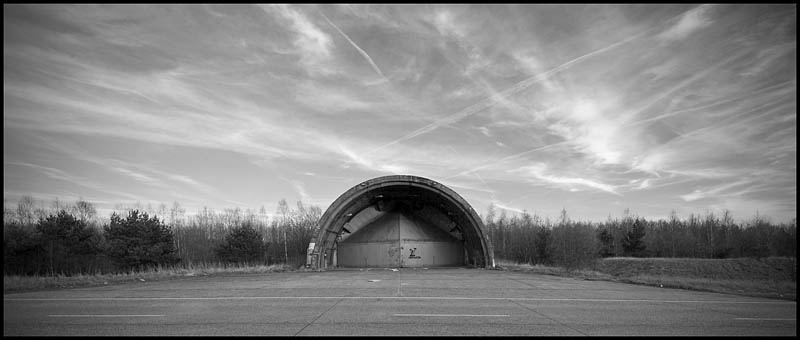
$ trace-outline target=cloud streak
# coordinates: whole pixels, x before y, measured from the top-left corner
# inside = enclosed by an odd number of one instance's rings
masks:
[[[290,196],[323,204],[366,178],[391,174],[420,175],[452,186],[470,202],[502,204],[512,214],[535,206],[538,213],[569,211],[579,218],[604,218],[624,208],[659,217],[675,207],[684,211],[731,205],[742,215],[769,207],[784,219],[796,213],[796,153],[796,12],[779,5],[659,5],[642,7],[618,5],[339,6],[239,5],[206,7],[176,6],[18,6],[4,12],[4,156],[8,193],[43,192],[45,183],[58,193],[73,192],[105,202],[153,197],[189,200],[194,205],[228,205],[234,202],[259,206]]]
[[[65,184],[78,186],[90,189],[100,193],[119,195],[126,199],[141,200],[140,196],[116,192],[105,187],[94,183],[91,179],[70,174],[62,170],[30,163],[22,162],[5,162],[3,166],[14,165],[28,167],[37,170],[52,179],[63,182]],[[39,193],[40,199],[48,199],[53,198],[41,193]],[[77,197],[90,196],[78,194],[73,196]],[[4,190],[6,194],[13,193],[6,190]],[[64,192],[69,192],[69,189],[64,189]],[[51,195],[57,197],[58,193]],[[21,195],[25,193],[17,193]]]
[[[506,89],[460,111],[437,120],[401,137],[380,146],[370,151],[370,154],[404,141],[414,138],[418,136],[432,131],[446,125],[452,124],[477,113],[485,110],[495,105],[499,102],[524,90],[535,84],[543,81],[552,75],[562,71],[586,59],[613,49],[626,43],[643,36],[645,31],[604,47],[585,54],[564,63],[543,73],[528,78]]]
[[[557,185],[565,185],[574,189],[574,185],[578,185],[600,190],[609,193],[619,196],[623,196],[616,190],[614,186],[596,181],[583,178],[567,177],[550,175],[545,173],[546,167],[544,164],[537,164],[522,168],[520,170],[529,174],[534,178],[547,183]]]
[[[301,62],[306,66],[308,71],[312,74],[328,75],[336,72],[322,64],[331,57],[332,39],[318,27],[313,23],[302,13],[291,8],[287,5],[273,5],[283,17],[289,20],[292,28],[297,35],[294,44],[299,50],[301,55]],[[264,5],[260,7],[269,14],[273,7]]]
[[[709,13],[710,5],[701,5],[684,14],[681,16],[679,21],[668,29],[661,33],[658,37],[667,41],[680,40],[695,32],[712,24],[713,21],[709,18]]]
[[[340,143],[339,148],[340,153],[344,155],[352,162],[367,170],[396,174],[402,174],[407,171],[405,167],[395,164],[391,164],[378,161],[374,161],[365,157],[358,153],[341,144]],[[346,166],[348,166],[346,162]]]
[[[375,72],[383,79],[388,82],[388,80],[380,69],[375,63],[371,57],[361,48],[346,34],[337,26],[326,16],[324,14],[320,13],[326,21],[350,43],[367,61]]]

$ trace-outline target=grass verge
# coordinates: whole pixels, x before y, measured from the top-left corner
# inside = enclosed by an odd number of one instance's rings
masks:
[[[602,280],[654,286],[664,288],[675,288],[796,301],[796,258],[774,258],[754,259],[750,258],[730,259],[683,259],[661,258],[607,258],[598,260],[588,268],[571,270],[563,268],[498,261],[497,265],[501,270],[518,271],[530,273],[568,277],[589,280]]]
[[[560,276],[588,280],[602,280],[671,288],[685,289],[796,301],[796,258],[734,259],[718,259],[626,258],[608,258],[598,260],[589,268],[568,270],[562,267],[522,264],[505,261],[497,261],[498,270],[518,271],[529,273]],[[259,265],[215,263],[209,264],[186,264],[170,268],[156,267],[141,271],[113,274],[91,274],[40,276],[4,276],[3,294],[8,293],[50,289],[100,286],[139,281],[155,281],[198,276],[296,271],[306,270],[285,264]]]
[[[100,286],[139,281],[156,281],[188,277],[213,275],[280,272],[302,270],[290,265],[283,264],[263,265],[216,263],[209,264],[195,264],[181,265],[173,267],[154,267],[139,271],[111,274],[86,274],[43,276],[30,276],[4,275],[3,293],[7,293],[31,291],[47,289],[70,288]]]

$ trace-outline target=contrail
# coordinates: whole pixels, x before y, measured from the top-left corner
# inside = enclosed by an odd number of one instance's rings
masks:
[[[658,96],[650,100],[639,108],[631,112],[624,115],[623,121],[624,121],[633,116],[644,111],[653,105],[664,99],[669,97],[677,91],[682,89],[694,83],[699,80],[704,79],[707,75],[717,71],[721,67],[744,56],[746,53],[741,52],[736,54],[731,55],[724,59],[710,66],[682,81],[669,89],[665,91],[660,91]]]
[[[482,177],[476,172],[472,173],[481,181],[486,188],[486,190],[490,193],[492,200],[495,200],[495,193]],[[447,145],[448,148],[460,157],[461,157],[461,154],[450,145]],[[452,176],[447,179],[454,177]]]
[[[456,122],[464,118],[484,110],[495,105],[499,101],[506,97],[513,95],[545,79],[553,74],[563,70],[585,59],[593,56],[602,53],[640,37],[649,31],[645,31],[629,37],[623,40],[573,59],[559,66],[547,71],[524,80],[505,90],[468,107],[459,112],[452,114],[420,128],[408,134],[368,152],[367,154],[375,152],[384,148],[434,130],[444,125]]]
[[[532,149],[502,158],[498,160],[488,162],[486,165],[481,166],[466,170],[461,172],[444,178],[444,179],[448,179],[462,175],[468,174],[479,170],[497,165],[513,159],[518,158],[527,154],[538,151],[544,150],[561,145],[569,143],[569,141],[563,141],[551,144],[550,144]]]
[[[649,33],[657,27],[653,27],[620,41],[578,57],[550,70],[522,81],[509,88],[482,101],[472,105],[461,111],[438,120],[397,139],[366,153],[369,154],[375,152],[384,148],[434,130],[443,125],[461,120],[466,117],[481,111],[492,106],[501,98],[515,94],[545,79],[554,73],[561,71],[587,58],[600,54],[641,37]],[[691,10],[672,17],[667,22],[680,18]]]
[[[384,80],[388,81],[388,80],[369,55],[362,49],[343,32],[322,13],[320,12],[323,18],[332,26],[352,45],[369,63],[375,72],[379,74]]]
[[[665,113],[657,116],[636,121],[624,124],[623,127],[626,127],[648,122],[666,118],[687,112],[696,111],[734,102],[749,98],[761,93],[773,90],[773,89],[778,88],[795,83],[795,80],[791,80],[759,89],[747,92],[740,96],[732,97],[719,100],[715,102]]]

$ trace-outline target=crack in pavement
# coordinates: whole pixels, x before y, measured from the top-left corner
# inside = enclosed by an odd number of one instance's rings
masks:
[[[338,300],[331,306],[311,321],[296,333],[295,332],[294,336],[297,336],[309,326],[315,322],[325,314],[335,307],[339,303],[344,300],[344,296]]]
[[[541,286],[535,286],[527,283],[519,279],[514,278],[509,275],[504,276],[510,280],[524,285],[537,290],[547,290],[550,294],[548,295],[564,298],[567,296],[563,294],[562,294],[558,291],[553,289],[540,287]]]
[[[527,310],[543,317],[558,324],[577,332],[582,335],[586,336],[590,335],[583,332],[568,325],[558,321],[532,309],[517,302],[513,300],[509,299],[508,301],[509,301]]]

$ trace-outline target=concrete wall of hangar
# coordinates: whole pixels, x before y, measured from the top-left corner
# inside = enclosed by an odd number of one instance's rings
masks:
[[[411,204],[395,202],[381,209],[382,213],[375,214],[369,208],[355,216],[352,221],[365,212],[376,217],[367,223],[346,223],[332,254],[337,267],[433,267],[460,266],[467,264],[467,258],[461,233],[449,222],[438,226],[426,219],[421,207],[414,209]]]
[[[421,177],[406,175],[392,175],[367,180],[351,188],[337,198],[320,218],[318,232],[309,247],[308,254],[308,266],[317,269],[325,269],[334,265],[334,249],[338,237],[347,223],[362,210],[372,207],[381,207],[384,202],[395,200],[411,200],[417,204],[433,207],[445,214],[452,223],[463,234],[464,248],[468,264],[477,267],[493,268],[495,266],[492,246],[486,234],[482,221],[471,205],[453,190],[436,181]]]

